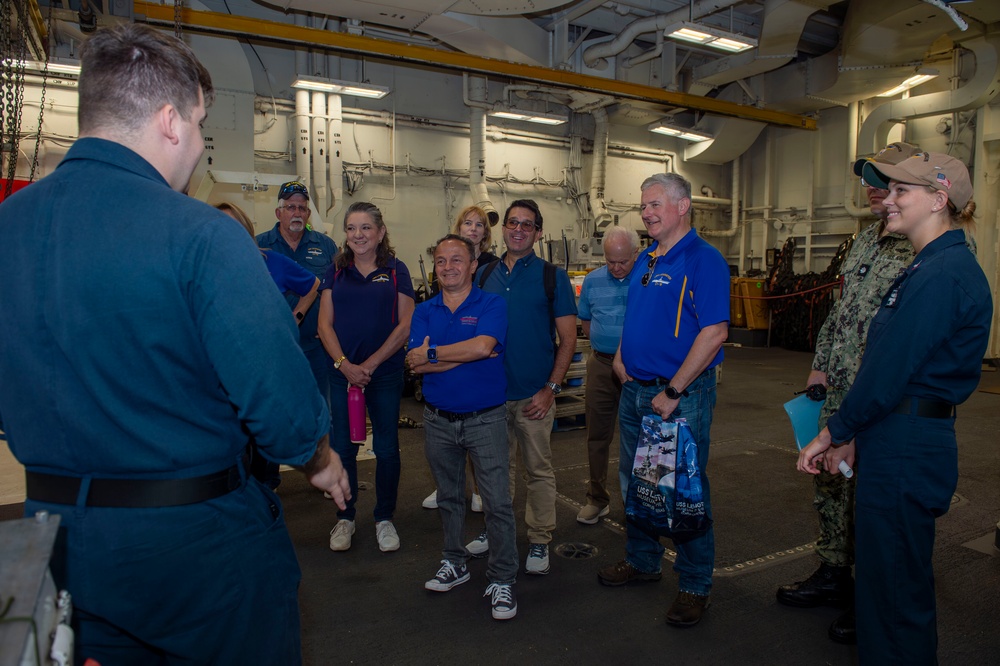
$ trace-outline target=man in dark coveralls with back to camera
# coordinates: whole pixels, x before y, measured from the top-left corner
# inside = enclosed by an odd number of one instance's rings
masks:
[[[183,194],[204,149],[200,126],[215,95],[209,74],[183,42],[144,25],[124,24],[95,33],[83,46],[78,139],[54,173],[0,205],[0,376],[0,422],[15,456],[27,469],[26,515],[43,509],[62,518],[52,566],[57,584],[73,594],[77,661],[92,658],[106,665],[171,663],[214,664],[287,664],[301,662],[297,589],[300,573],[277,497],[246,474],[244,452],[250,434],[270,460],[302,467],[313,485],[331,493],[341,506],[349,491],[342,466],[328,444],[329,415],[297,342],[297,328],[250,238],[220,212]]]

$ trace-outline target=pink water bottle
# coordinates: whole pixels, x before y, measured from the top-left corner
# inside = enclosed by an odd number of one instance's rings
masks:
[[[352,442],[356,444],[363,444],[366,440],[366,406],[363,388],[355,385],[350,385],[348,389],[348,410],[350,437]]]

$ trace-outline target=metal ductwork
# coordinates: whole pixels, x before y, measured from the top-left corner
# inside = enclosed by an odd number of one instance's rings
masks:
[[[593,228],[599,230],[611,223],[613,219],[606,206],[604,190],[606,181],[609,134],[609,122],[607,110],[602,107],[595,109],[591,112],[595,122],[592,169],[589,196],[590,209],[593,216]]]
[[[834,106],[846,106],[852,102],[873,97],[897,85],[910,76],[921,66],[932,42],[955,28],[946,12],[909,0],[882,0],[876,3],[852,1],[845,18],[841,42],[837,49],[824,55],[770,72],[751,82],[770,106],[790,112],[804,113]]]
[[[473,204],[485,210],[491,226],[495,226],[499,220],[499,215],[489,198],[486,182],[486,113],[490,106],[487,102],[488,84],[485,78],[465,75],[463,79],[464,102],[470,111],[470,143],[469,176],[470,187]]]
[[[607,65],[606,58],[615,56],[626,50],[640,35],[653,32],[662,32],[668,27],[679,22],[702,17],[740,3],[743,0],[695,0],[690,7],[685,7],[667,13],[640,19],[632,22],[611,41],[595,44],[584,50],[583,59],[587,66],[596,69],[604,69]]]
[[[974,54],[976,61],[975,72],[967,84],[957,89],[890,101],[874,110],[863,122],[859,135],[859,150],[861,154],[873,154],[888,142],[888,134],[893,124],[911,119],[978,108],[992,101],[1000,91],[1000,35],[971,39],[962,45]]]
[[[732,55],[695,68],[692,77],[693,82],[688,92],[692,94],[706,94],[714,88],[736,81],[777,69],[791,62],[796,56],[797,46],[808,19],[818,11],[827,9],[837,0],[766,0],[761,25],[761,32],[756,49]]]

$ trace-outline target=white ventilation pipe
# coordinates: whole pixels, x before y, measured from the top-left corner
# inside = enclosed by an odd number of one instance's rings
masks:
[[[871,215],[870,208],[860,206],[855,203],[855,195],[859,181],[853,174],[853,165],[858,158],[857,147],[857,139],[860,114],[860,102],[855,101],[849,105],[848,124],[848,129],[847,133],[848,139],[847,153],[848,159],[847,163],[850,170],[845,181],[844,207],[849,216],[859,218]]]
[[[1000,35],[974,38],[962,45],[972,51],[976,59],[976,71],[967,84],[957,89],[891,101],[874,110],[860,127],[859,150],[862,154],[873,154],[887,143],[889,131],[892,125],[906,120],[983,107],[996,97],[1000,90]]]
[[[591,111],[595,124],[595,130],[593,148],[593,158],[589,196],[590,209],[593,216],[594,228],[599,230],[611,223],[613,219],[606,206],[604,189],[606,182],[609,135],[609,122],[607,110],[602,107]]]
[[[491,107],[486,103],[488,88],[486,78],[476,76],[471,77],[463,73],[463,98],[470,111],[470,156],[469,160],[470,186],[473,204],[485,210],[491,226],[495,226],[499,220],[499,215],[490,201],[486,183],[486,110]]]
[[[329,169],[329,178],[330,188],[329,193],[330,201],[326,217],[330,221],[336,226],[335,217],[343,207],[343,194],[344,188],[342,132],[343,118],[342,99],[340,95],[331,93],[327,98],[327,114],[329,119],[327,135],[327,146]]]
[[[327,189],[327,154],[326,131],[327,120],[326,93],[315,91],[312,94],[312,121],[311,125],[312,133],[311,141],[312,157],[311,197],[317,211],[324,211],[328,208]]]
[[[730,228],[726,230],[715,230],[703,229],[699,231],[699,234],[706,237],[716,237],[731,238],[735,236],[740,229],[739,220],[739,197],[741,172],[740,163],[740,158],[738,157],[731,162],[732,168],[732,193],[730,201],[731,207],[731,221]],[[703,187],[702,192],[708,194],[713,194],[710,189]]]
[[[308,182],[310,171],[310,137],[309,90],[297,90],[295,97],[296,104],[295,117],[295,135],[292,142],[292,147],[295,154],[296,173],[298,177]]]

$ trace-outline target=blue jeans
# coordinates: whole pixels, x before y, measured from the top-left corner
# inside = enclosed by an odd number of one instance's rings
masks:
[[[424,409],[425,453],[437,485],[437,500],[444,531],[443,557],[456,565],[463,565],[469,556],[464,546],[466,454],[471,456],[483,503],[490,549],[487,576],[491,583],[511,584],[515,582],[518,564],[515,521],[508,484],[509,472],[509,450],[506,426],[506,408],[502,405],[486,414],[462,420],[450,421],[427,408]]]
[[[364,391],[367,411],[372,424],[373,450],[376,457],[376,503],[374,509],[375,522],[392,520],[397,501],[401,467],[398,434],[398,425],[404,374],[400,371],[374,376]],[[349,430],[347,392],[348,382],[341,372],[335,371],[330,373],[331,446],[340,457],[349,478],[351,497],[345,510],[338,511],[338,518],[354,521],[356,512],[355,505],[358,497],[357,456],[359,447],[351,442]]]
[[[705,506],[708,517],[712,516],[707,468],[710,440],[710,429],[716,398],[716,374],[713,368],[704,372],[687,388],[688,396],[681,398],[672,417],[687,419],[698,447],[699,464],[702,470]],[[623,385],[619,409],[620,443],[619,479],[624,502],[630,478],[643,416],[653,414],[651,400],[663,390],[662,386],[643,387],[633,380]],[[673,569],[679,574],[678,590],[704,596],[711,591],[714,562],[714,533],[711,527],[705,534],[682,543],[675,542],[677,556]],[[659,540],[629,523],[627,527],[626,559],[634,568],[647,573],[659,572],[664,549]]]

